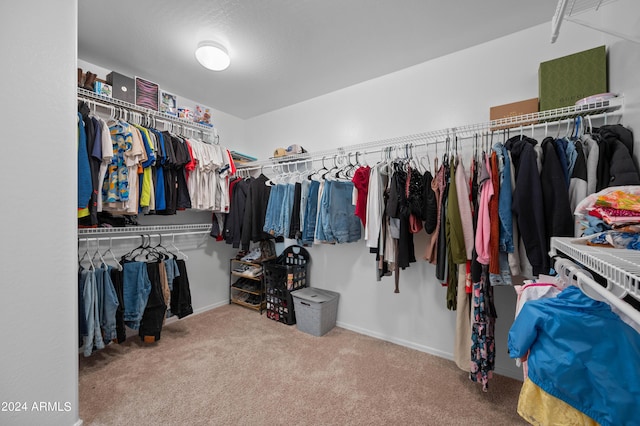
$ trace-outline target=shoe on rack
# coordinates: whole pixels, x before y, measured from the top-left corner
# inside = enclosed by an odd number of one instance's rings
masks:
[[[251,295],[246,299],[246,303],[248,303],[254,305],[258,305],[261,303],[260,296],[258,295]]]
[[[254,247],[256,248],[251,249],[249,253],[242,257],[241,260],[247,262],[252,262],[259,258],[261,255],[261,251],[259,247]]]
[[[261,275],[262,273],[262,267],[258,266],[253,266],[255,267],[250,267],[244,274],[244,275],[252,277],[257,277]]]
[[[275,242],[270,239],[260,241],[261,256],[254,261],[257,263],[261,263],[264,261],[273,259],[276,257],[275,248]]]

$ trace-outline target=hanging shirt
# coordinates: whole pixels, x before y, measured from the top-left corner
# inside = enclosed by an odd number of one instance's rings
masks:
[[[366,214],[368,194],[369,181],[371,169],[368,165],[363,167],[360,167],[356,170],[352,179],[354,185],[354,189],[357,194],[355,206],[355,215],[359,217],[363,225],[366,226]]]
[[[489,207],[489,202],[494,195],[494,190],[491,179],[491,171],[488,157],[485,154],[483,160],[480,166],[480,173],[478,178],[480,190],[480,199],[478,205],[478,221],[475,240],[475,246],[478,258],[478,262],[484,265],[488,265],[490,260],[490,243],[491,229]]]
[[[77,114],[78,121],[77,158],[78,175],[77,196],[77,209],[86,209],[90,199],[92,191],[92,187],[88,153],[87,149],[86,136],[84,122],[81,114]]]

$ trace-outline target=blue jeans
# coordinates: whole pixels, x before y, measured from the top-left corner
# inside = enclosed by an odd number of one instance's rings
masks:
[[[293,208],[294,200],[295,184],[284,184],[284,194],[283,201],[281,205],[280,218],[278,224],[278,236],[283,236],[288,237],[290,229],[291,221],[291,215]]]
[[[284,185],[276,185],[271,188],[265,216],[265,222],[263,227],[263,231],[271,235],[277,235],[278,229],[278,222],[280,218],[280,214],[284,197]]]
[[[117,338],[115,314],[119,304],[113,283],[111,279],[110,273],[107,265],[103,265],[95,271],[96,276],[98,300],[98,306],[100,321],[100,325],[103,331],[104,339],[107,342]]]
[[[147,270],[147,264],[143,262],[125,262],[123,266],[123,289],[124,309],[124,320],[126,325],[134,330],[138,330],[151,289],[151,284]]]
[[[302,241],[303,245],[308,245],[313,243],[315,233],[317,216],[318,196],[318,192],[320,184],[318,181],[311,181],[309,186],[303,222]]]
[[[332,181],[325,181],[319,201],[318,214],[316,225],[315,239],[322,242],[329,243],[335,243],[331,230],[329,222],[329,202],[332,185]]]
[[[355,207],[352,202],[353,186],[353,182],[334,181],[332,184],[329,203],[329,219],[328,223],[331,229],[331,233],[336,242],[341,243],[347,243],[359,240],[361,236],[361,225],[359,219],[355,214]]]
[[[83,299],[84,309],[87,327],[87,336],[85,336],[83,344],[83,352],[86,357],[91,355],[94,346],[98,349],[104,349],[104,344],[101,332],[99,320],[98,303],[96,275],[93,271],[81,270],[81,278],[84,282],[83,291]]]

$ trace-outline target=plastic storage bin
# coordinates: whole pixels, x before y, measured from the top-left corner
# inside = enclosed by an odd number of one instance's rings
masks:
[[[292,292],[297,320],[297,327],[300,331],[317,336],[321,336],[325,334],[335,327],[336,322],[339,293],[327,290],[316,288],[305,288]]]
[[[284,250],[282,254],[276,259],[272,261],[263,262],[263,274],[266,292],[266,301],[267,317],[271,319],[288,325],[292,325],[296,323],[295,310],[291,292],[309,286],[308,271],[308,265],[310,258],[308,252],[303,247],[297,246],[290,246]]]

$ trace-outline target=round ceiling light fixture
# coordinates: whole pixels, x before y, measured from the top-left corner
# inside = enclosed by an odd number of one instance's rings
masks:
[[[209,70],[218,71],[226,70],[230,64],[230,58],[227,49],[220,43],[213,41],[203,41],[199,43],[195,53],[196,58],[201,65]]]

